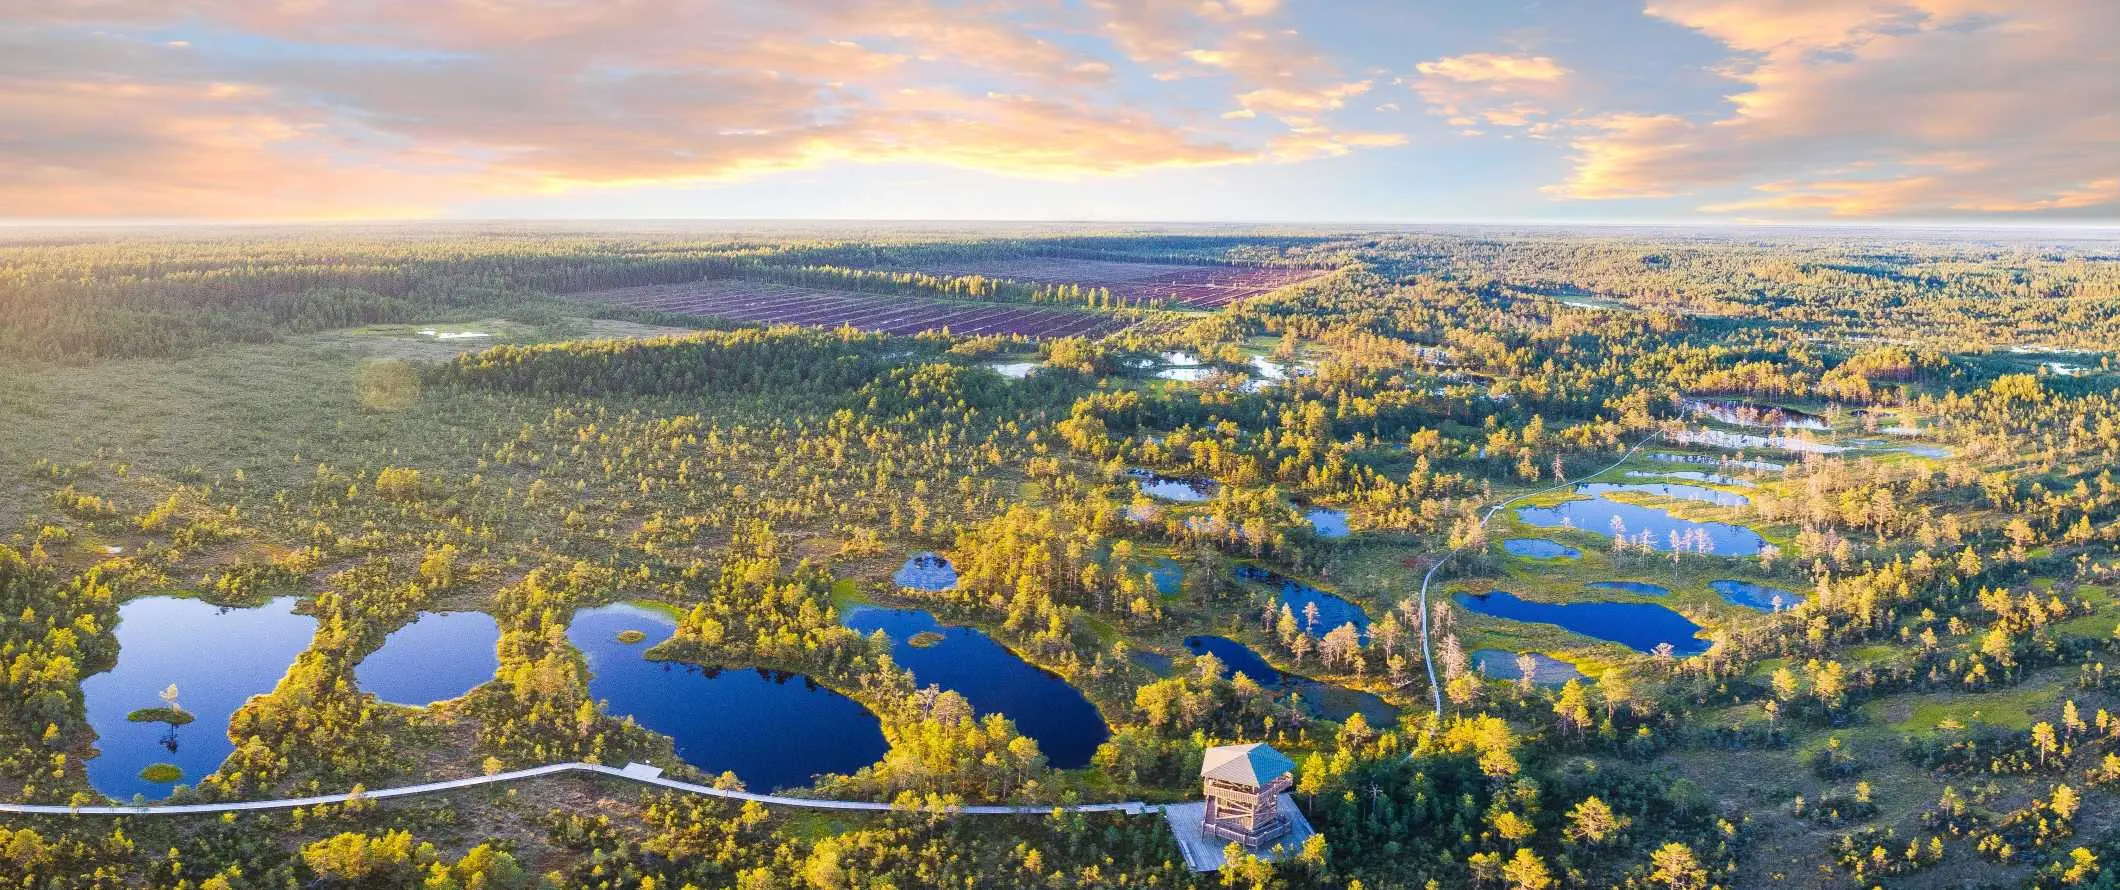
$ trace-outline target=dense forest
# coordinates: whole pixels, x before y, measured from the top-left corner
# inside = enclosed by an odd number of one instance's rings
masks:
[[[2120,366],[2120,255],[2109,242],[1987,241],[1915,234],[1686,236],[1600,231],[692,232],[467,228],[25,234],[0,244],[0,749],[0,803],[227,803],[390,787],[565,762],[644,763],[701,785],[893,805],[889,811],[804,810],[580,776],[228,815],[0,815],[0,885],[28,888],[1423,887],[2111,886],[2120,876]],[[603,291],[731,279],[797,286],[826,300],[913,296],[937,304],[1060,304],[1115,320],[1102,338],[805,327],[804,303],[770,325],[604,303]],[[1194,872],[1162,816],[1067,810],[1074,803],[1196,801],[1207,749],[1263,741],[1296,761],[1291,798],[1316,835],[1276,854],[1228,848],[1220,872]],[[404,650],[422,682],[473,667],[455,689],[398,692],[387,667]],[[796,781],[754,780],[816,743],[841,760],[794,765]],[[1054,806],[1047,815],[966,816],[959,806]]]

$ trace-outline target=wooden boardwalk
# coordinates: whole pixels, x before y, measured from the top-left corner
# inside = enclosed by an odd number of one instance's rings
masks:
[[[343,803],[353,800],[377,800],[429,794],[573,772],[583,772],[628,780],[675,791],[740,801],[753,801],[770,805],[845,811],[891,811],[899,808],[889,803],[800,798],[723,789],[662,777],[660,768],[635,762],[620,768],[582,762],[569,762],[472,777],[391,788],[305,797],[256,801],[186,804],[110,805],[86,806],[0,803],[0,814],[35,815],[127,816],[210,814],[281,809]],[[1117,812],[1135,816],[1157,811],[1155,807],[1139,801],[1062,806],[965,805],[949,809],[948,814],[989,815],[1045,815],[1057,810],[1076,812]]]

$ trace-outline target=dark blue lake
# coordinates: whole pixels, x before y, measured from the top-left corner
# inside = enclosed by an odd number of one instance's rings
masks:
[[[1369,621],[1366,611],[1356,604],[1335,595],[1268,570],[1250,566],[1238,566],[1234,573],[1240,578],[1277,586],[1280,600],[1293,612],[1300,626],[1313,635],[1320,637],[1346,624],[1353,623],[1366,640]],[[1308,617],[1311,605],[1316,605],[1316,619],[1313,624]]]
[[[1695,501],[1730,507],[1742,506],[1750,503],[1750,499],[1744,495],[1702,486],[1679,483],[1586,483],[1577,486],[1578,493],[1593,496],[1601,496],[1608,493],[1629,492],[1669,498]]]
[[[1653,583],[1633,581],[1600,581],[1587,584],[1588,588],[1616,590],[1651,596],[1667,596],[1670,592],[1668,588]]]
[[[1184,644],[1193,655],[1213,654],[1223,665],[1222,676],[1232,678],[1240,673],[1263,686],[1280,690],[1296,696],[1315,714],[1329,720],[1344,721],[1354,713],[1362,713],[1374,727],[1392,726],[1397,720],[1398,709],[1374,694],[1338,686],[1302,676],[1280,672],[1248,646],[1229,638],[1210,635],[1186,637]]]
[[[1676,655],[1693,655],[1706,651],[1709,642],[1694,636],[1701,629],[1678,613],[1662,605],[1635,603],[1580,603],[1558,604],[1527,601],[1504,590],[1484,594],[1457,593],[1455,600],[1462,606],[1477,613],[1510,620],[1557,625],[1567,630],[1599,639],[1620,643],[1641,652],[1652,652],[1659,643],[1670,643]]]
[[[1212,499],[1219,489],[1219,483],[1211,479],[1190,478],[1166,476],[1143,469],[1127,470],[1127,475],[1137,480],[1141,490],[1150,496],[1176,502],[1202,502]]]
[[[1550,540],[1526,538],[1511,538],[1503,541],[1503,549],[1508,555],[1537,559],[1579,559],[1582,554],[1578,549],[1566,546]]]
[[[294,613],[295,597],[279,597],[258,608],[226,609],[193,599],[156,595],[121,604],[115,633],[120,647],[117,665],[110,671],[87,677],[82,683],[87,718],[98,735],[99,755],[86,761],[87,778],[98,791],[122,801],[138,795],[151,799],[165,797],[176,784],[193,785],[216,770],[234,748],[228,737],[230,717],[251,696],[271,692],[298,655],[311,645],[316,625],[314,618]],[[173,728],[162,722],[129,722],[126,715],[137,709],[162,707],[161,693],[172,684],[178,686],[177,705],[195,716],[194,722]],[[138,772],[153,763],[171,763],[183,770],[182,780],[156,784],[139,778]]]
[[[1052,765],[1063,770],[1086,766],[1097,747],[1111,735],[1099,712],[1082,694],[1063,679],[1028,662],[977,628],[943,625],[931,614],[921,610],[860,606],[844,612],[842,623],[866,636],[880,629],[893,641],[892,657],[899,666],[911,671],[918,685],[934,684],[961,694],[979,714],[1001,713],[1013,721],[1021,733],[1035,740]],[[942,641],[929,646],[912,646],[909,639],[922,632],[940,633]]]
[[[1727,602],[1765,612],[1771,612],[1790,608],[1804,601],[1805,597],[1795,592],[1746,581],[1726,579],[1711,582],[1710,586]]]
[[[951,589],[957,584],[958,574],[948,559],[930,551],[923,551],[908,558],[894,577],[894,582],[901,587],[929,591],[939,591]]]
[[[418,706],[459,697],[492,678],[498,667],[496,648],[501,632],[493,618],[482,612],[421,613],[413,622],[389,634],[381,647],[364,658],[354,670],[360,688],[392,703]]]
[[[629,716],[644,727],[672,738],[679,758],[711,775],[732,770],[753,791],[807,785],[820,773],[850,773],[879,760],[888,749],[877,718],[858,703],[799,674],[748,668],[718,669],[644,658],[645,651],[673,635],[676,620],[663,612],[636,604],[616,604],[577,611],[566,632],[570,641],[584,656],[591,674],[590,695],[605,701],[612,715]],[[619,633],[629,630],[644,632],[647,639],[631,644],[618,642]]]
[[[1686,550],[1725,556],[1744,556],[1758,554],[1765,544],[1762,537],[1748,528],[1719,522],[1698,522],[1679,518],[1662,509],[1610,500],[1602,496],[1567,501],[1553,507],[1523,507],[1516,511],[1519,519],[1529,525],[1542,528],[1572,528],[1604,535],[1623,533],[1632,541],[1645,542],[1654,550],[1672,550],[1672,536],[1677,535]]]
[[[1336,539],[1348,537],[1350,530],[1345,511],[1322,507],[1313,507],[1307,511],[1306,517],[1313,526],[1315,532],[1319,538]]]
[[[1229,638],[1210,635],[1197,635],[1184,638],[1184,647],[1194,655],[1213,654],[1222,663],[1224,676],[1231,677],[1241,673],[1263,686],[1277,685],[1284,676],[1262,657],[1245,645]]]
[[[1519,654],[1499,649],[1481,649],[1470,653],[1475,669],[1485,676],[1493,679],[1516,680],[1524,673],[1518,663]],[[1533,662],[1531,674],[1534,683],[1541,685],[1561,685],[1572,679],[1584,679],[1585,675],[1572,663],[1540,653],[1528,653]]]

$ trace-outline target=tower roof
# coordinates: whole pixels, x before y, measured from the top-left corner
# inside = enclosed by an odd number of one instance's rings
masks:
[[[1295,769],[1296,765],[1292,760],[1266,744],[1253,743],[1239,745],[1219,746],[1208,749],[1203,758],[1201,773],[1202,779],[1212,779],[1255,787],[1262,787]]]

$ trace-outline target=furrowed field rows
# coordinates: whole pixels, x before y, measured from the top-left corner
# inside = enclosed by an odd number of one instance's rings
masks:
[[[974,275],[1040,285],[1078,285],[1086,289],[1102,288],[1127,301],[1161,300],[1172,305],[1199,308],[1216,308],[1327,274],[1321,269],[1268,267],[1195,266],[1094,260],[1019,258],[968,261],[922,266],[917,270],[937,275],[965,277]]]
[[[824,327],[848,326],[894,334],[907,334],[946,329],[955,334],[1018,334],[1036,337],[1099,336],[1124,328],[1128,322],[1118,317],[1068,309],[1017,304],[984,304],[913,297],[825,290],[732,279],[712,279],[684,284],[647,286],[585,293],[576,297],[655,311],[725,318],[738,321]]]

